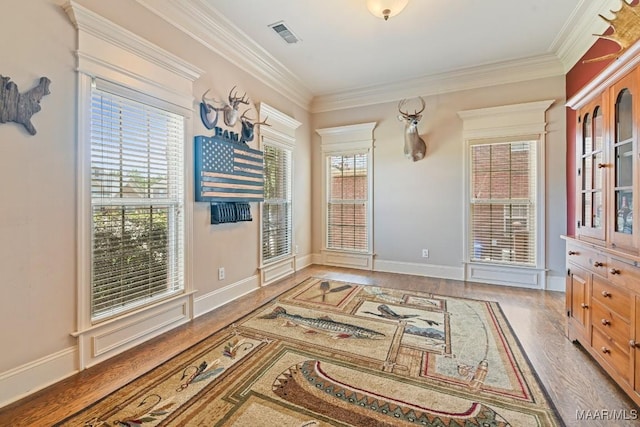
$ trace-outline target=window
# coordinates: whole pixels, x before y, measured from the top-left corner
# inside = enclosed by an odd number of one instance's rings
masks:
[[[536,196],[536,141],[515,141],[517,142],[480,143],[471,145],[471,189],[470,208],[469,258],[473,261],[484,261],[527,266],[536,266]]]
[[[365,123],[315,130],[322,137],[323,169],[323,196],[322,217],[324,240],[321,252],[323,264],[371,270],[373,266],[372,200],[373,188],[373,132],[376,122]]]
[[[292,217],[291,162],[291,150],[283,148],[265,139],[263,147],[264,155],[264,200],[262,210],[262,249],[263,263],[271,262],[292,254]]]
[[[182,116],[94,87],[91,93],[90,137],[91,141],[91,204],[92,216],[91,239],[91,320],[96,321],[184,290],[183,265],[183,164],[184,120]]]
[[[544,289],[548,288],[546,249],[545,180],[546,112],[555,101],[546,100],[457,112],[463,121],[465,179],[464,184],[464,248],[465,280],[504,285]]]
[[[368,157],[366,152],[346,155],[328,155],[329,178],[327,228],[327,248],[332,249],[361,251],[367,251],[369,247],[367,211],[368,203]]]

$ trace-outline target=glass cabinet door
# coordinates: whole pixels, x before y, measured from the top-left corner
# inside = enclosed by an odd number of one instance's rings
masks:
[[[578,196],[579,208],[579,234],[601,240],[605,239],[605,205],[604,184],[606,163],[604,157],[604,119],[603,110],[599,101],[588,105],[581,110],[580,122],[578,181],[580,192]]]
[[[634,228],[634,208],[637,203],[635,193],[635,160],[637,149],[637,136],[634,121],[634,111],[635,81],[628,77],[612,87],[613,115],[613,139],[612,144],[613,166],[612,177],[613,183],[612,206],[612,234],[611,241],[613,245],[632,249],[636,246],[634,236],[637,232]]]

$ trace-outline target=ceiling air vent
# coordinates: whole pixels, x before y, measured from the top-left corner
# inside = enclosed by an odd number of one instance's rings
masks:
[[[300,40],[287,26],[284,21],[280,21],[268,26],[273,29],[284,41],[290,44],[294,44],[300,41]]]

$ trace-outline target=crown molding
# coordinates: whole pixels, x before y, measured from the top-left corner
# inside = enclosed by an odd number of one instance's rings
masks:
[[[134,0],[139,4],[160,17],[210,50],[221,56],[273,89],[283,94],[300,107],[308,110],[313,96],[300,79],[244,33],[205,0]]]
[[[131,32],[115,24],[94,12],[89,10],[73,1],[69,1],[62,6],[77,30],[83,31],[146,60],[183,78],[192,82],[199,78],[204,71],[167,51],[153,44]]]
[[[371,105],[398,100],[419,95],[426,96],[459,91],[557,76],[564,75],[562,64],[555,55],[547,54],[541,56],[471,67],[434,75],[430,75],[385,85],[376,85],[333,94],[319,96],[315,97],[311,107],[311,112],[316,113]]]
[[[596,41],[594,34],[604,32],[609,25],[597,16],[600,12],[607,15],[607,11],[619,9],[621,0],[580,0],[559,35],[550,46],[548,54],[527,58],[482,65],[386,84],[381,84],[339,92],[314,96],[299,77],[294,74],[213,7],[207,0],[134,0],[209,49],[247,72],[263,83],[286,96],[297,105],[312,113],[331,111],[389,102],[419,94],[425,96],[565,75]]]
[[[550,51],[555,52],[558,57],[563,64],[565,74],[572,68],[597,40],[596,34],[602,34],[610,25],[598,16],[600,13],[607,17],[610,10],[619,10],[623,0],[580,0],[571,17],[565,23],[563,28],[550,47]]]

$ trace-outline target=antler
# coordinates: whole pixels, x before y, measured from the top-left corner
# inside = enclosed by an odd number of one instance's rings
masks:
[[[229,100],[229,105],[233,107],[235,109],[236,106],[241,103],[248,105],[249,103],[249,99],[248,97],[245,101],[246,92],[239,98],[233,92],[236,87],[235,85],[230,91],[228,98]]]
[[[240,117],[240,120],[243,121],[249,121],[253,120],[245,116],[248,111],[249,113],[250,109],[248,109],[244,111]],[[263,122],[259,122],[253,123],[253,126],[258,126],[262,125],[271,126],[271,125],[265,122],[268,120],[268,115]]]
[[[209,107],[208,102],[207,104],[208,98],[207,100],[206,95],[210,90],[209,88],[208,90],[204,92],[201,98],[202,103],[208,107]],[[212,99],[212,101],[216,101],[214,100]]]
[[[398,107],[399,112],[404,116],[407,117],[415,117],[421,114],[424,110],[426,106],[424,99],[421,97],[417,97],[419,98],[421,102],[421,106],[422,106],[420,110],[414,110],[414,114],[409,114],[408,111],[402,111],[402,106],[403,108],[407,101],[407,99],[403,99],[399,102]]]
[[[207,102],[208,101],[219,104],[226,104],[222,101],[219,101],[214,98],[206,98],[206,94],[210,92],[210,89],[207,89],[203,94],[201,99],[203,104],[207,106],[208,112],[212,108],[216,110],[217,111],[219,111],[223,108],[217,108]]]
[[[271,126],[271,125],[267,123],[268,117],[268,115],[264,120],[263,122],[258,122],[254,123],[254,126],[258,126],[262,125]]]
[[[253,120],[247,117],[245,117],[245,114],[251,110],[249,109],[248,109],[244,111],[240,117],[240,120],[242,121],[249,120],[247,121]]]

